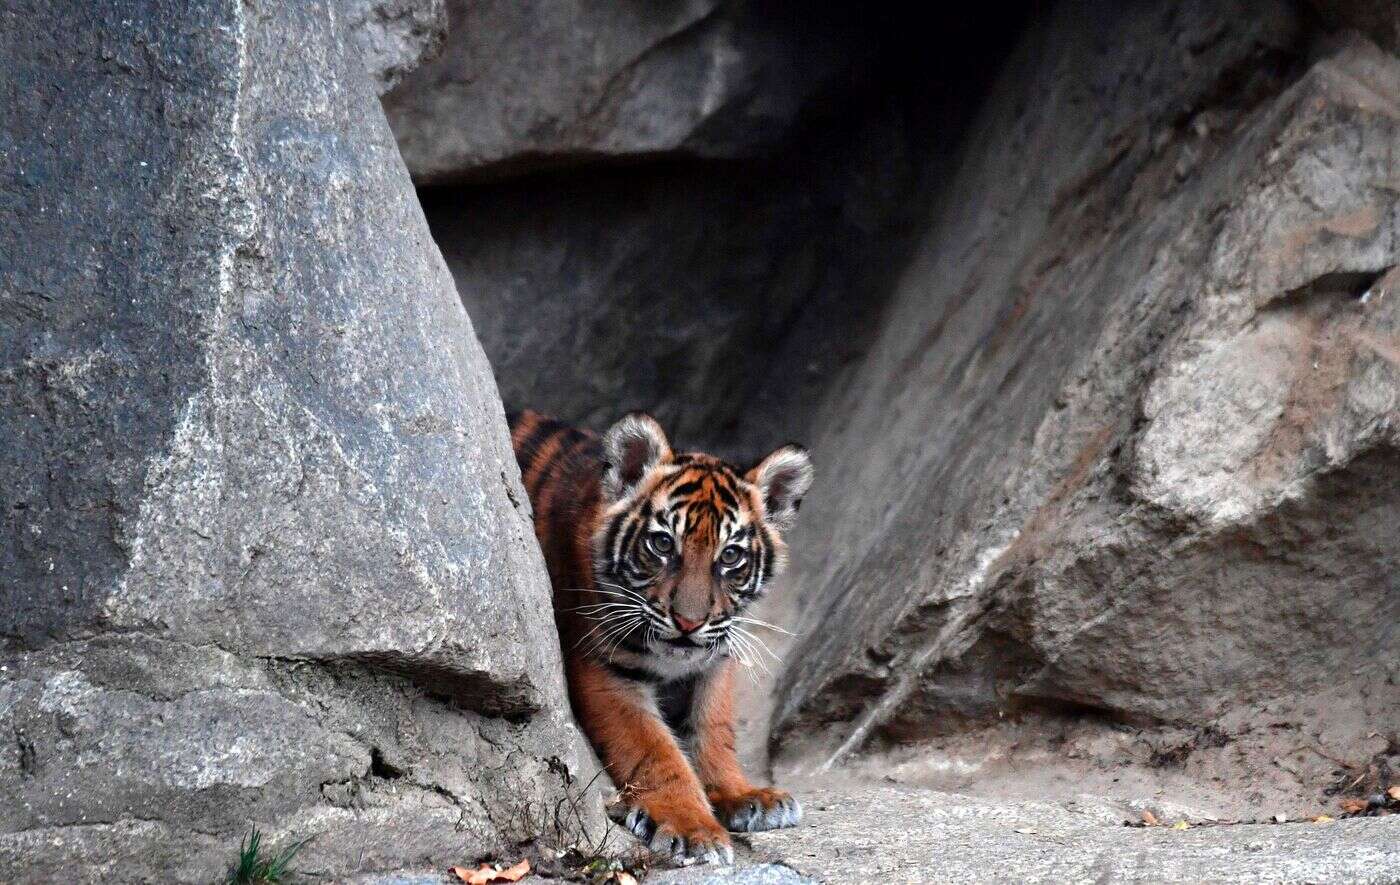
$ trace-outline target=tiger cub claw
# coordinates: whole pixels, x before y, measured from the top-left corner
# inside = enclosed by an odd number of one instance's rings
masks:
[[[734,864],[734,853],[727,834],[717,826],[711,831],[698,827],[683,835],[668,824],[658,825],[647,811],[639,806],[619,805],[610,809],[610,815],[614,821],[634,834],[654,853],[666,856],[683,865],[695,863],[730,865]]]
[[[802,819],[802,809],[798,800],[786,791],[774,788],[760,788],[741,795],[711,800],[718,820],[733,832],[755,832],[796,826]]]

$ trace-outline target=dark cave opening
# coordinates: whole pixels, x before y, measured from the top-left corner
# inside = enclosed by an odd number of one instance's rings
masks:
[[[532,407],[596,428],[631,409],[650,410],[681,443],[742,460],[777,440],[803,437],[814,399],[861,351],[943,181],[956,167],[964,132],[1015,40],[1043,11],[1040,3],[998,2],[970,14],[963,10],[845,4],[760,3],[743,5],[738,20],[764,41],[831,53],[832,58],[793,64],[793,78],[814,66],[828,74],[781,136],[751,155],[720,159],[684,150],[639,155],[562,155],[512,163],[464,182],[419,186],[424,211],[493,367],[507,408]],[[761,113],[728,117],[725,125],[771,126]],[[758,81],[780,95],[791,86],[771,71]]]

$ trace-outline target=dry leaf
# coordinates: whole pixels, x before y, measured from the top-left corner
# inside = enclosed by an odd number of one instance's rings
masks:
[[[1154,814],[1149,810],[1144,810],[1141,815],[1143,822],[1148,826],[1159,826],[1160,822]]]
[[[1400,801],[1400,785],[1393,785],[1387,790],[1387,794],[1392,800]]]
[[[1325,824],[1333,822],[1334,818],[1325,814],[1321,814],[1313,819],[1315,823]]]
[[[484,864],[479,869],[472,873],[468,880],[469,885],[486,885],[494,880],[497,871],[494,866]]]
[[[1185,820],[1181,820],[1176,823],[1171,829],[1180,831],[1181,830],[1186,830],[1190,828],[1190,824]]]
[[[531,869],[528,858],[523,860],[508,869],[500,869],[488,864],[484,864],[474,871],[460,866],[450,868],[450,872],[469,885],[487,885],[498,882],[516,882],[528,875]]]
[[[1343,812],[1348,813],[1357,813],[1364,812],[1368,807],[1368,802],[1364,799],[1354,798],[1341,799],[1340,806]]]

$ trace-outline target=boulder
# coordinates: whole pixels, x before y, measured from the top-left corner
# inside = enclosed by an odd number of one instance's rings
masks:
[[[792,617],[802,619],[773,716],[779,747],[794,757],[813,733],[825,764],[876,741],[903,741],[1070,715],[1114,731],[1187,735],[1154,759],[1271,796],[1316,797],[1319,788],[1383,775],[1400,737],[1397,553],[1400,548],[1400,225],[1395,153],[1400,140],[1400,60],[1360,38],[1316,44],[1290,4],[1196,2],[1097,9],[1066,3],[1027,35],[987,100],[914,258],[904,269],[866,355],[810,411],[818,476],[794,550]]]
[[[840,13],[790,10],[783,4],[722,3],[717,0],[601,3],[570,0],[448,0],[451,37],[442,55],[406,78],[385,100],[386,110],[411,173],[419,183],[438,183],[592,159],[668,153],[699,157],[733,157],[759,154],[785,136],[807,98],[835,79],[848,56],[839,49],[846,17]]]
[[[19,2],[0,12],[0,106],[7,110],[0,155],[0,575],[0,854],[0,880],[207,881],[222,876],[252,825],[275,846],[309,838],[297,866],[322,877],[518,850],[533,839],[571,840],[600,819],[593,805],[556,818],[552,810],[578,802],[588,759],[568,718],[547,585],[492,375],[429,232],[381,111],[355,22],[365,3],[146,2],[130,4]]]

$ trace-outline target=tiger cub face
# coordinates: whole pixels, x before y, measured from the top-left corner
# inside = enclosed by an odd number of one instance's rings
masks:
[[[604,436],[603,514],[593,539],[595,576],[600,594],[611,594],[617,605],[633,608],[644,629],[643,645],[652,655],[675,659],[706,658],[727,643],[743,610],[762,595],[766,584],[785,566],[787,549],[781,534],[793,525],[802,498],[811,484],[813,472],[808,453],[797,445],[782,446],[743,473],[718,458],[698,453],[674,454],[656,420],[637,412],[618,421]]]

